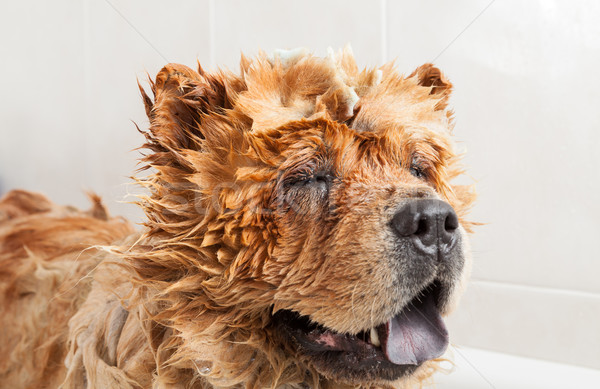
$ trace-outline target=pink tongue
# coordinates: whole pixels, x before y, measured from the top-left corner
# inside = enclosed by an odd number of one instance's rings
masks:
[[[421,300],[409,304],[400,314],[388,321],[385,325],[380,326],[379,333],[382,343],[382,347],[391,363],[401,365],[419,365],[425,361],[437,358],[444,353],[448,345],[448,332],[437,309],[432,295],[425,295]]]

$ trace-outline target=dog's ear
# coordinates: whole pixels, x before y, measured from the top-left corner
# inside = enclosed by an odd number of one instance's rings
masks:
[[[168,64],[157,74],[155,82],[150,81],[152,91],[154,95],[154,101],[149,97],[140,85],[140,89],[148,117],[150,121],[150,133],[152,140],[169,149],[192,149],[197,148],[198,140],[203,138],[201,126],[203,116],[211,112],[217,112],[227,107],[229,103],[227,96],[225,83],[223,79],[205,75],[201,67],[197,72],[183,65],[177,64]]]
[[[431,63],[427,63],[414,70],[408,78],[417,77],[417,83],[422,86],[431,88],[430,94],[439,98],[439,102],[436,105],[436,109],[442,110],[447,107],[449,97],[452,89],[452,85],[450,82],[440,70]]]

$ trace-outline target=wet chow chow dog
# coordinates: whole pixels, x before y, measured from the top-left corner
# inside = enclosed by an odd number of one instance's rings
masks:
[[[150,123],[137,182],[147,189],[138,199],[147,217],[140,232],[122,218],[110,217],[98,198],[91,194],[93,206],[89,212],[56,205],[40,195],[22,191],[9,192],[0,202],[0,387],[13,388],[417,388],[435,372],[450,341],[442,318],[453,309],[467,277],[469,265],[466,212],[474,197],[470,188],[451,183],[462,172],[451,141],[452,113],[447,107],[451,85],[439,69],[427,63],[405,77],[388,64],[376,69],[359,70],[348,48],[321,58],[297,50],[241,59],[240,74],[225,71],[207,72],[176,64],[166,65],[141,93]]]

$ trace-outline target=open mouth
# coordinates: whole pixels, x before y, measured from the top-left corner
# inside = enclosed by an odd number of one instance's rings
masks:
[[[342,373],[357,376],[362,372],[368,371],[368,376],[376,375],[379,379],[394,380],[411,373],[424,362],[442,356],[448,345],[448,333],[439,312],[439,300],[442,288],[438,282],[433,282],[425,288],[406,305],[398,314],[378,326],[364,330],[356,334],[339,333],[311,321],[308,317],[289,310],[278,311],[273,317],[280,328],[294,339],[301,354],[309,357],[318,369],[322,367],[329,371],[333,368]]]

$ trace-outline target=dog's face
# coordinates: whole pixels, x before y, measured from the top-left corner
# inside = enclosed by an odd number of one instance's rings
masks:
[[[404,145],[407,140],[391,131],[361,133],[345,126],[322,122],[309,122],[286,128],[283,132],[304,140],[294,142],[294,147],[282,166],[272,200],[273,217],[278,233],[277,244],[265,270],[279,276],[274,300],[275,322],[302,354],[324,375],[344,382],[359,383],[395,380],[413,372],[424,362],[441,356],[447,345],[447,333],[440,316],[447,313],[462,284],[467,257],[465,233],[453,208],[436,187],[439,172],[427,168],[435,163]]]
[[[190,290],[189,304],[172,315],[171,323],[182,335],[187,359],[209,365],[215,383],[243,382],[227,376],[224,364],[258,368],[254,382],[270,383],[301,382],[313,373],[339,384],[384,385],[422,375],[425,365],[444,354],[449,337],[441,317],[452,309],[467,277],[469,257],[463,216],[472,198],[471,193],[449,183],[457,173],[450,138],[451,123],[446,104],[451,85],[436,68],[426,64],[406,79],[396,74],[391,67],[358,73],[349,52],[324,60],[308,56],[242,61],[243,77],[201,75],[183,67],[164,68],[153,87],[155,104],[145,97],[152,124],[149,147],[156,152],[147,159],[158,171],[149,185],[156,192],[147,206],[155,236],[181,246],[186,258],[195,256],[197,264],[172,277]],[[279,374],[269,381],[260,362]],[[201,341],[220,336],[221,343]],[[201,284],[193,287],[191,277]]]

